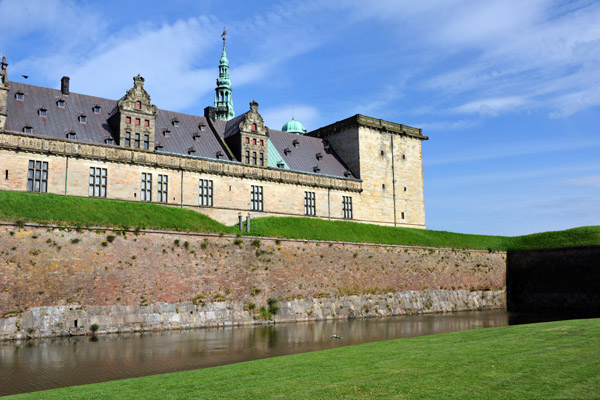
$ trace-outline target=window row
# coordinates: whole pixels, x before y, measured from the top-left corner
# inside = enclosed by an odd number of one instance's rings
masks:
[[[126,124],[131,124],[132,120],[133,119],[129,116],[126,116],[125,119]],[[150,121],[147,119],[144,120],[144,125],[145,127],[149,127],[150,125]],[[135,118],[135,125],[141,125],[141,119],[139,118]]]
[[[48,162],[30,160],[28,166],[28,173],[27,190],[33,192],[47,192],[48,178]],[[90,167],[89,172],[89,196],[107,198],[107,182],[108,176],[106,168]],[[198,192],[198,205],[208,207],[213,207],[213,180],[199,179]],[[141,173],[140,201],[152,202],[153,173]],[[264,211],[264,201],[263,186],[251,185],[250,195],[251,211]],[[168,203],[168,191],[169,179],[167,174],[157,174],[157,202]],[[304,214],[308,216],[316,216],[316,193],[306,191],[304,195]],[[342,217],[348,219],[353,219],[352,196],[342,196]],[[404,212],[401,217],[404,219]]]
[[[141,147],[141,141],[142,137],[139,133],[135,133],[133,136],[133,148],[138,148],[149,149],[150,142],[149,137],[149,135],[143,135],[143,147]],[[132,147],[132,136],[131,132],[126,132],[125,137],[125,147]]]
[[[263,166],[265,161],[263,152],[258,153],[256,152],[251,152],[247,149],[245,152],[245,163],[248,164]]]
[[[252,140],[252,144],[255,145],[259,144],[259,146],[264,146],[264,141],[262,139],[257,141],[257,139],[253,138]],[[250,143],[250,138],[248,137],[245,138],[245,143],[248,144]]]

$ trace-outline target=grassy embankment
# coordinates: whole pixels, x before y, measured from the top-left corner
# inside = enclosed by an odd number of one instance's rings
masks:
[[[583,227],[562,231],[541,233],[512,237],[465,234],[440,231],[388,227],[344,221],[328,221],[309,218],[270,217],[252,219],[251,234],[258,236],[390,244],[458,248],[498,250],[546,248],[600,244],[600,226]],[[194,211],[145,203],[70,197],[47,194],[37,194],[0,191],[0,219],[12,221],[25,221],[85,226],[144,228],[185,231],[220,233],[238,233],[236,227],[228,227]]]
[[[485,329],[387,341],[254,361],[212,368],[101,383],[27,394],[15,398],[50,399],[83,398],[105,399],[128,398],[160,399],[173,398],[198,398],[263,399],[267,398],[298,399],[375,398],[479,399],[560,398],[577,399],[581,398],[596,399],[600,397],[600,319],[587,319]]]

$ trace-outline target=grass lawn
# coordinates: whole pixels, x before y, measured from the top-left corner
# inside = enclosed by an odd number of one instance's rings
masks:
[[[587,319],[483,329],[372,343],[248,362],[213,368],[101,383],[20,395],[13,398],[52,399],[84,398],[90,399],[140,398],[151,399],[187,398],[194,399],[262,399],[269,398],[292,399],[377,399],[381,398],[468,399],[529,399],[533,398],[590,399],[600,398],[600,319]]]
[[[547,248],[589,245],[600,245],[600,226],[581,227],[568,230],[512,237],[465,234],[439,231],[390,227],[346,221],[329,221],[311,218],[276,217],[254,218],[251,225],[251,235],[300,239],[343,241],[472,249],[498,250]],[[212,233],[238,233],[237,227],[228,227],[195,211],[146,203],[60,196],[58,195],[0,191],[0,219],[11,221],[25,221],[85,226],[145,228]]]

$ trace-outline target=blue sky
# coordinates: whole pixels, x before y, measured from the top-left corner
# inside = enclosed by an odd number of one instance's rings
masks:
[[[1,0],[3,33],[0,37],[0,50],[9,60],[9,80],[23,81],[22,75],[30,75],[26,83],[57,88],[63,74],[71,77],[71,91],[117,99],[132,85],[132,77],[139,73],[146,78],[146,87],[157,107],[201,115],[204,106],[212,105],[223,26],[228,28],[227,44],[236,113],[247,111],[250,100],[256,99],[268,126],[279,129],[293,114],[309,131],[358,113],[422,128],[431,139],[423,144],[427,228],[474,233],[514,235],[586,225],[600,225],[600,1],[501,0],[473,1],[434,0],[430,1],[193,1],[145,2],[42,0]]]

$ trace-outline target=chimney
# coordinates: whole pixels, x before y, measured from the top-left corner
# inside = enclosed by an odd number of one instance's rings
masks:
[[[213,107],[209,106],[204,109],[204,114],[205,118],[209,119],[214,121],[215,119],[216,111],[215,107]]]
[[[66,76],[63,76],[61,80],[61,93],[64,95],[69,95],[69,82],[70,78]]]

